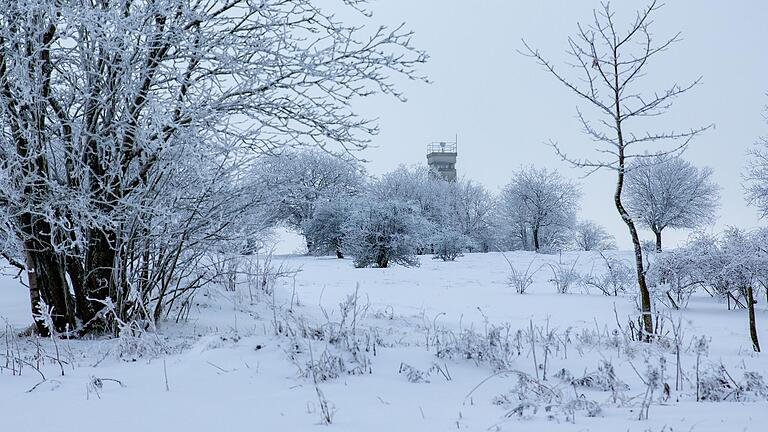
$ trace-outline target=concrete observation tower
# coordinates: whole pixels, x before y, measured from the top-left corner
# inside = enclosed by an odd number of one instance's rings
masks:
[[[457,140],[452,142],[433,142],[428,145],[427,154],[427,160],[429,169],[447,181],[455,182],[457,178],[456,162],[457,158]]]

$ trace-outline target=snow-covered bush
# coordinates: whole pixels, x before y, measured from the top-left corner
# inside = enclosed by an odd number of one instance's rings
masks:
[[[367,198],[356,201],[350,213],[350,217],[343,225],[342,231],[344,236],[343,245],[345,250],[354,256],[355,267],[373,267],[385,268],[394,263],[406,266],[418,266],[419,262],[416,252],[421,245],[425,244],[432,226],[411,204],[394,200],[384,201]]]
[[[655,254],[646,275],[649,286],[657,300],[672,308],[677,309],[686,307],[690,297],[701,283],[697,259],[687,249],[682,249]]]
[[[548,264],[549,267],[552,273],[552,277],[549,281],[554,284],[558,293],[563,294],[568,294],[572,286],[578,283],[582,280],[582,277],[575,268],[579,260],[574,260],[569,267],[561,262],[554,264]]]
[[[440,373],[446,380],[451,381],[451,376],[447,373],[447,369],[445,369],[436,363],[433,363],[427,370],[422,370],[405,363],[401,363],[398,372],[399,374],[403,374],[410,383],[430,383],[429,377],[433,374]]]
[[[632,269],[625,261],[615,257],[605,255],[601,253],[601,256],[605,265],[604,271],[589,276],[584,279],[585,284],[599,289],[605,296],[617,296],[621,293],[628,291],[636,282]]]
[[[615,392],[628,390],[629,386],[617,378],[613,364],[607,360],[600,360],[597,368],[594,372],[585,373],[582,377],[576,378],[571,375],[569,371],[563,369],[554,376],[573,386],[599,390]]]
[[[437,332],[435,336],[436,356],[440,358],[473,360],[478,363],[484,363],[490,365],[493,370],[498,371],[510,369],[513,365],[514,361],[520,354],[513,341],[509,326],[496,326],[492,325],[483,333],[479,333],[471,329],[466,329],[457,334],[450,332]]]
[[[681,287],[691,284],[699,284],[711,294],[725,299],[730,310],[731,304],[748,310],[750,334],[755,351],[760,351],[755,320],[755,292],[768,286],[768,250],[765,245],[768,239],[768,230],[763,229],[749,232],[735,228],[729,228],[721,236],[701,235],[695,238],[678,252],[684,258],[678,258],[674,269],[682,268],[676,278],[686,281]],[[657,277],[660,281],[664,277],[663,273]],[[660,269],[664,270],[664,257]]]
[[[507,284],[515,289],[515,292],[519,294],[524,294],[533,283],[533,276],[542,268],[540,267],[532,268],[534,263],[533,259],[523,271],[522,268],[517,268],[515,265],[508,261],[510,268],[510,272],[507,280]]]
[[[312,245],[311,253],[318,254],[334,254],[340,259],[344,258],[343,249],[343,238],[344,236],[343,227],[350,214],[351,208],[351,204],[349,200],[337,199],[321,202],[316,204],[314,212],[311,218],[302,224],[302,229],[308,244]]]
[[[448,218],[449,190],[452,184],[437,177],[426,167],[411,167],[402,166],[384,175],[370,185],[368,192],[370,198],[381,202],[396,201],[411,206],[414,212],[420,215],[431,223],[437,226],[448,226],[445,222]]]
[[[434,259],[440,259],[444,261],[453,261],[462,255],[463,251],[467,249],[471,243],[471,239],[460,232],[450,229],[439,229],[433,237],[432,246],[434,253]]]
[[[724,401],[736,401],[740,402],[749,401],[763,401],[768,400],[768,388],[761,374],[755,372],[745,371],[740,381],[736,381],[733,377],[722,364],[717,364],[703,371],[699,380],[698,389],[700,400],[705,401],[719,402]]]
[[[562,420],[570,422],[575,422],[576,413],[582,413],[587,417],[596,417],[602,414],[602,406],[597,402],[578,395],[572,395],[568,392],[564,392],[560,389],[541,382],[532,376],[516,371],[517,379],[516,385],[508,391],[495,397],[491,403],[508,409],[505,417],[519,417],[525,419],[532,419],[541,412],[548,420]]]

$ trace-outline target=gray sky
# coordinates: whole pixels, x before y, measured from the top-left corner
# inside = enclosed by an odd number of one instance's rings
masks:
[[[517,53],[523,37],[559,66],[566,60],[567,37],[575,31],[577,21],[587,22],[597,1],[430,0],[380,0],[372,4],[375,22],[394,24],[405,21],[416,33],[413,44],[429,52],[431,60],[423,69],[434,84],[403,83],[409,101],[403,104],[380,96],[358,103],[363,114],[380,117],[381,134],[374,138],[375,147],[364,152],[372,174],[387,172],[401,163],[410,164],[424,163],[427,143],[459,136],[459,155],[457,167],[461,175],[479,181],[495,192],[508,181],[514,168],[529,164],[558,169],[567,177],[580,180],[584,195],[581,216],[604,224],[617,238],[621,247],[628,247],[628,236],[612,204],[614,173],[600,173],[581,180],[583,173],[559,161],[545,141],[554,140],[576,155],[588,155],[593,144],[581,133],[574,108],[585,105],[541,69],[534,61]],[[763,1],[726,2],[711,0],[670,2],[657,12],[652,31],[659,40],[681,32],[683,40],[658,58],[648,71],[649,88],[660,90],[676,82],[683,84],[703,75],[702,85],[677,101],[665,119],[648,127],[652,130],[657,126],[679,130],[715,123],[715,127],[692,144],[685,157],[699,165],[713,167],[717,181],[722,187],[722,205],[715,231],[729,225],[748,227],[760,224],[755,211],[744,204],[741,176],[746,152],[758,136],[768,134],[768,127],[763,118],[763,108],[768,102],[768,60],[763,43],[768,39],[768,4]],[[618,23],[627,23],[644,2],[614,2]],[[688,237],[687,232],[666,233],[670,245]]]

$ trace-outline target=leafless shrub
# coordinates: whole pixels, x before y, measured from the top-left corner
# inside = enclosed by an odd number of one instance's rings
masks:
[[[438,373],[444,377],[447,381],[451,381],[451,377],[446,366],[441,367],[438,363],[433,363],[427,370],[422,370],[405,363],[401,363],[398,372],[399,374],[403,374],[410,383],[430,383],[429,377],[436,373]]]
[[[639,420],[649,420],[649,409],[653,402],[653,398],[654,392],[662,386],[662,375],[657,367],[649,364],[646,371],[645,376],[643,380],[646,386],[646,390],[642,399],[638,417]]]
[[[691,296],[703,283],[700,273],[700,265],[696,263],[696,258],[692,252],[683,249],[649,255],[654,258],[646,274],[655,300],[672,309],[680,309],[686,307]]]
[[[628,390],[629,386],[617,378],[613,364],[607,360],[600,360],[598,364],[597,370],[585,374],[581,377],[575,378],[565,369],[561,369],[555,376],[565,382],[573,386],[613,392]]]
[[[335,372],[337,360],[331,356],[325,351],[319,360],[315,361],[311,344],[309,344],[310,363],[306,374],[312,377],[313,382],[318,401],[322,423],[326,425],[331,425],[336,410],[332,403],[329,402],[320,388],[319,382],[338,377],[338,375],[333,376]],[[337,362],[341,363],[340,358]]]
[[[516,385],[510,390],[493,398],[493,403],[509,410],[504,416],[509,417],[533,418],[541,411],[545,413],[546,417],[553,420],[560,416],[566,421],[575,422],[575,416],[577,412],[582,412],[589,417],[595,417],[601,414],[602,408],[600,404],[596,402],[577,395],[573,396],[567,395],[560,388],[547,386],[530,375],[517,371],[510,371],[517,375],[518,379]]]
[[[742,402],[749,401],[763,401],[768,400],[768,387],[765,382],[763,376],[756,372],[745,371],[741,380],[736,381],[728,371],[723,364],[717,364],[704,370],[700,378],[699,387],[700,400],[713,402],[730,401]]]
[[[512,263],[508,261],[510,272],[507,282],[509,286],[513,287],[518,294],[524,294],[533,283],[533,277],[541,268],[531,269],[535,260],[532,260],[528,265],[525,270],[521,270],[515,267]]]
[[[632,269],[623,260],[613,257],[607,256],[600,251],[600,255],[605,263],[606,270],[598,274],[588,276],[584,281],[585,285],[594,287],[601,291],[605,296],[617,296],[622,293],[633,287],[636,282],[633,277]]]
[[[414,367],[410,365],[405,363],[401,363],[398,372],[399,374],[403,374],[409,382],[414,383],[430,383],[429,377],[432,369],[426,370],[421,370]]]
[[[466,329],[458,334],[451,332],[437,332],[436,337],[436,354],[438,358],[461,359],[472,360],[479,364],[488,364],[496,371],[510,369],[515,359],[520,354],[512,342],[509,326],[491,326],[483,333],[478,333],[470,329]]]
[[[332,380],[349,373],[345,362],[341,355],[331,353],[325,349],[317,359],[312,359],[306,364],[306,368],[303,373],[303,377],[312,377],[314,381],[321,382]]]
[[[580,274],[575,269],[576,264],[578,263],[578,258],[569,266],[564,265],[561,261],[555,264],[547,264],[552,272],[552,277],[549,281],[555,285],[558,294],[567,294],[573,285],[577,284],[582,279]]]

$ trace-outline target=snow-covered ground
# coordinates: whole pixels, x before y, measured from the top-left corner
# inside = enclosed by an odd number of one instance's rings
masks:
[[[507,285],[509,266],[502,253],[470,254],[448,263],[423,257],[419,268],[354,269],[351,260],[294,256],[274,257],[274,262],[299,272],[278,282],[272,295],[243,280],[234,293],[215,286],[199,292],[186,320],[162,322],[159,332],[136,339],[61,340],[56,343],[12,335],[29,324],[27,292],[19,282],[7,276],[0,280],[0,316],[8,321],[0,342],[0,430],[207,431],[298,431],[327,429],[341,431],[607,431],[763,431],[768,421],[768,393],[744,380],[745,371],[768,376],[768,361],[751,350],[745,310],[728,311],[723,304],[705,294],[694,296],[685,311],[664,311],[666,339],[652,345],[627,340],[628,318],[636,316],[633,295],[611,297],[575,285],[570,294],[556,294],[549,263],[574,262],[581,275],[602,272],[602,259],[595,253],[568,253],[561,256],[517,252],[506,255],[518,270],[537,269],[532,287],[522,296]],[[696,365],[698,356],[701,382],[712,383],[721,363],[725,367],[724,402],[696,402]],[[756,313],[761,340],[768,341],[768,313],[762,298]],[[676,391],[675,332],[681,342],[682,387]],[[694,337],[707,336],[708,345],[697,357]],[[333,413],[331,425],[322,424],[322,403]],[[638,420],[644,399],[651,402],[647,420]],[[659,383],[647,397],[648,380]],[[732,392],[736,383],[742,384],[742,393]]]

